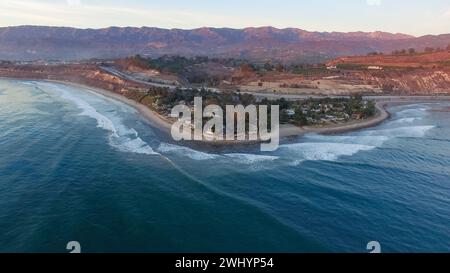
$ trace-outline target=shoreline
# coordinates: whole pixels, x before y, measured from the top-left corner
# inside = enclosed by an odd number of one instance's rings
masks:
[[[157,112],[152,110],[146,106],[140,103],[133,100],[129,99],[122,95],[115,93],[111,91],[74,82],[64,81],[59,80],[37,79],[28,78],[26,79],[18,78],[0,77],[0,79],[11,80],[37,81],[41,81],[45,82],[56,83],[74,87],[83,89],[98,94],[102,95],[106,97],[123,103],[133,108],[138,111],[141,116],[143,116],[144,120],[152,126],[166,133],[170,134],[171,124]]]
[[[75,87],[85,89],[92,92],[99,94],[111,99],[119,101],[137,110],[147,123],[166,133],[170,134],[172,124],[157,112],[152,110],[146,106],[136,101],[129,99],[122,95],[107,90],[89,86],[82,84],[70,82],[61,81],[53,80],[46,80],[49,82],[64,84]]]
[[[390,114],[385,108],[387,103],[376,102],[377,113],[375,116],[365,120],[357,121],[325,127],[300,127],[289,124],[284,124],[280,125],[280,139],[285,138],[305,135],[310,133],[325,134],[334,134],[348,132],[375,126],[390,118]],[[110,91],[81,84],[70,82],[51,80],[47,80],[50,82],[65,84],[80,88],[86,89],[100,94],[106,97],[120,101],[136,109],[150,125],[155,126],[163,132],[170,134],[172,124],[155,111],[140,103],[129,99],[122,95],[114,93]],[[204,141],[189,141],[196,143],[203,143],[213,145],[231,145],[254,144],[261,142],[259,141],[208,141],[202,140]]]
[[[303,127],[298,127],[294,125],[286,124],[280,125],[280,139],[301,136],[312,133],[327,135],[343,133],[359,130],[376,126],[389,119],[391,115],[386,109],[387,105],[406,104],[424,102],[450,101],[448,96],[441,98],[438,96],[432,98],[428,97],[418,101],[417,97],[404,96],[397,100],[387,99],[376,100],[376,104],[377,112],[375,116],[365,120],[358,121],[354,121],[344,124],[339,124],[322,127],[311,127],[307,126]],[[13,80],[38,81],[51,82],[70,86],[87,90],[121,102],[137,110],[148,124],[165,133],[170,134],[172,124],[164,117],[155,111],[144,105],[136,101],[129,99],[122,95],[103,89],[89,86],[84,84],[73,82],[56,80],[40,79],[28,79],[4,77],[0,77],[0,79]],[[191,143],[206,144],[214,146],[225,146],[232,145],[255,144],[261,141],[239,141],[189,141],[186,143]]]

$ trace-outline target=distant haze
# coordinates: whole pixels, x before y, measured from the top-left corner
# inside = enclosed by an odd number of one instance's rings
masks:
[[[231,0],[216,0],[212,1],[198,0],[47,0],[1,0],[0,7],[2,14],[0,21],[0,26],[34,25],[61,26],[84,28],[102,28],[112,26],[132,26],[136,27],[147,26],[155,26],[163,28],[173,28],[190,29],[204,27],[224,27],[239,28],[263,26],[272,26],[280,28],[294,27],[312,31],[339,31],[343,32],[358,31],[372,32],[377,31],[382,31],[394,33],[405,33],[417,36],[448,33],[450,24],[450,1],[444,0],[318,0],[311,1],[285,0],[265,0],[253,1]]]
[[[14,27],[0,28],[0,60],[35,60],[39,59],[54,60],[77,60],[95,58],[116,58],[139,54],[155,57],[167,54],[172,55],[224,57],[240,58],[261,62],[269,61],[290,62],[320,62],[344,55],[358,55],[378,51],[390,53],[392,50],[414,48],[419,51],[427,47],[447,47],[450,43],[450,34],[431,36],[415,37],[403,34],[394,34],[382,32],[352,32],[348,33],[310,32],[296,28],[280,29],[269,27],[237,29],[225,28],[204,28],[189,30],[150,28],[119,28],[115,27],[100,29],[84,29],[53,27],[22,26]]]

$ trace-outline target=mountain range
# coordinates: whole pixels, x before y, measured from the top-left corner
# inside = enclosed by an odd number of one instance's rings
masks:
[[[356,55],[363,55],[374,51],[390,53],[394,50],[413,48],[420,51],[427,47],[444,48],[450,44],[450,34],[430,35],[419,37],[403,34],[395,34],[383,32],[312,32],[294,28],[279,29],[271,27],[248,28],[242,29],[220,28],[202,28],[189,30],[177,29],[166,29],[147,27],[138,28],[130,27],[123,28],[115,27],[100,29],[82,29],[62,27],[30,26],[0,27],[0,60],[28,61],[41,59],[48,60],[82,60],[94,58],[118,58],[137,54],[153,56],[171,55],[225,57],[242,58],[260,62],[271,61],[288,62],[320,62],[341,56]]]

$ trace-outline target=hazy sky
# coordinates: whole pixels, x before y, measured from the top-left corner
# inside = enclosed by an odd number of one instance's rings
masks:
[[[68,26],[86,28],[97,28],[111,26],[152,26],[166,28],[194,28],[206,26],[239,28],[253,26],[296,27],[313,31],[373,31],[377,30],[393,32],[399,32],[416,35],[450,33],[450,0],[277,0],[162,0],[158,1],[150,0],[129,0],[125,1],[107,0],[0,0],[0,26],[27,25],[37,25]]]

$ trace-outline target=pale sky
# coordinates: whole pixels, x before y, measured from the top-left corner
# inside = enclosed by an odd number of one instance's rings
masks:
[[[158,1],[148,0],[130,0],[124,1],[108,0],[0,0],[0,26],[35,25],[66,26],[84,28],[99,28],[111,26],[133,26],[138,27],[145,26],[167,28],[177,28],[188,29],[202,27],[222,27],[241,28],[255,26],[294,27],[312,31],[377,31],[398,32],[415,35],[450,33],[450,0],[277,0],[162,0]]]

